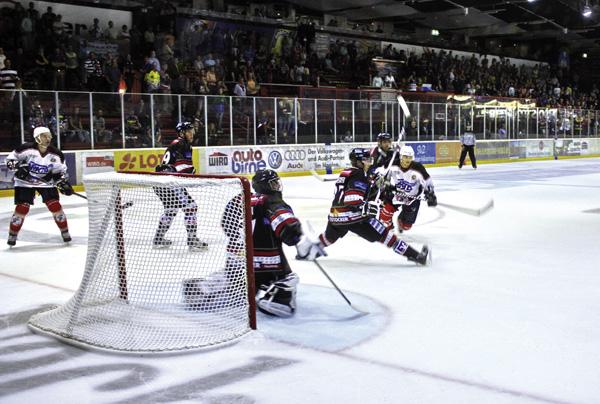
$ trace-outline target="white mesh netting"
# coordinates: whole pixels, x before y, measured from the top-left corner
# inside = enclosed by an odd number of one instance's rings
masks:
[[[85,272],[79,289],[65,305],[30,317],[29,326],[35,331],[42,332],[76,344],[114,351],[135,352],[167,352],[209,347],[230,341],[248,332],[253,324],[248,296],[246,231],[251,231],[246,224],[244,187],[240,178],[207,178],[167,175],[104,173],[84,176],[89,208],[89,240]]]

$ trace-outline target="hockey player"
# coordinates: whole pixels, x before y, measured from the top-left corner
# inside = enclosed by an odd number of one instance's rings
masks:
[[[67,168],[63,153],[51,145],[52,136],[48,127],[35,127],[33,134],[35,143],[25,143],[18,147],[7,156],[6,163],[8,169],[15,171],[14,180],[15,191],[14,196],[15,209],[9,228],[8,246],[14,246],[25,217],[34,201],[36,191],[40,194],[44,203],[53,214],[54,220],[60,231],[64,242],[71,242],[66,216],[59,201],[59,194],[57,190],[66,195],[72,195],[73,189],[68,180]]]
[[[264,294],[257,302],[258,309],[267,314],[283,317],[291,316],[294,312],[296,307],[296,287],[299,281],[299,276],[292,271],[282,248],[282,244],[297,246],[298,258],[311,260],[325,254],[319,242],[311,242],[303,233],[302,228],[292,209],[282,198],[282,183],[276,172],[269,169],[257,171],[252,180],[252,185],[256,193],[252,197],[253,218],[254,268],[256,290],[265,290]]]
[[[393,215],[396,210],[400,209],[397,228],[400,232],[409,230],[415,222],[419,211],[421,197],[424,196],[427,201],[428,206],[437,206],[437,198],[434,191],[433,181],[424,166],[420,162],[414,161],[414,151],[411,146],[405,145],[400,150],[400,166],[392,165],[388,174],[388,180],[389,184],[385,193],[383,209],[381,209],[379,219],[386,225],[391,225]]]
[[[205,250],[209,245],[197,238],[197,204],[185,188],[177,188],[155,187],[154,190],[162,202],[164,210],[162,214],[153,241],[154,248],[167,248],[172,245],[173,241],[164,238],[179,210],[183,210],[185,217],[185,226],[187,233],[187,244],[190,250]],[[177,124],[176,129],[178,137],[168,146],[163,157],[162,164],[156,167],[156,172],[193,174],[195,171],[192,160],[192,142],[195,134],[193,124],[189,122],[182,122]]]
[[[423,265],[427,264],[429,249],[425,245],[420,253],[394,235],[391,227],[385,225],[375,217],[378,210],[378,203],[368,200],[371,189],[371,184],[367,173],[373,162],[369,149],[355,148],[350,153],[350,159],[352,166],[342,171],[336,183],[336,192],[328,218],[328,224],[324,233],[318,237],[324,247],[335,243],[338,239],[343,237],[350,231],[371,242],[380,242],[398,254],[403,255],[410,261]]]
[[[387,167],[387,166],[393,155],[393,149],[392,144],[393,140],[391,134],[384,132],[378,134],[377,139],[378,143],[376,147],[371,150],[371,155],[373,158],[373,163],[372,170],[373,170],[379,167]],[[394,159],[396,160],[395,164],[400,163],[397,157]]]

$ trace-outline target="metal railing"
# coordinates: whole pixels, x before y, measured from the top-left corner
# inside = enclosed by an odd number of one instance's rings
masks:
[[[53,133],[56,145],[64,150],[153,147],[163,147],[176,137],[174,128],[177,122],[183,120],[192,121],[196,127],[195,146],[307,143],[366,142],[375,141],[378,133],[384,131],[397,135],[404,125],[406,131],[406,140],[413,141],[456,140],[468,128],[472,128],[479,139],[523,139],[559,137],[599,137],[599,112],[594,110],[537,108],[521,108],[426,102],[407,102],[412,115],[407,122],[396,101],[376,100],[353,100],[276,97],[243,97],[200,95],[68,92],[19,90],[15,91],[1,90],[0,95],[0,150],[8,151],[20,143],[32,140],[33,127],[42,125],[48,126]]]

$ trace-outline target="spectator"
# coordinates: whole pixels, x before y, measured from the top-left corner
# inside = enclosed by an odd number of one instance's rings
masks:
[[[10,59],[5,59],[4,64],[4,68],[0,70],[0,76],[1,88],[5,90],[12,90],[16,88],[16,84],[19,79],[17,71],[13,69]]]
[[[127,25],[122,25],[121,30],[118,34],[117,38],[120,40],[129,40],[131,36],[129,31]]]
[[[148,57],[147,64],[154,67],[156,71],[161,72],[161,64],[159,60],[158,60],[156,56],[156,53],[153,49],[150,53],[150,56]]]
[[[7,58],[5,54],[4,55],[4,50],[1,46],[0,48],[0,70],[4,69],[5,67],[5,61]]]
[[[391,70],[388,70],[384,80],[386,89],[387,88],[397,88],[396,82]]]
[[[83,127],[82,115],[79,107],[75,107],[74,112],[67,120],[67,132],[71,140],[79,140],[79,142],[86,144],[91,144],[90,132]]]
[[[64,53],[61,48],[57,47],[54,51],[50,58],[51,73],[52,83],[53,89],[60,90],[65,90],[66,58]]]
[[[246,87],[244,83],[244,78],[240,77],[234,88],[234,95],[240,97],[245,97],[246,95]]]
[[[72,45],[68,45],[67,49],[65,53],[65,82],[66,88],[70,90],[74,90],[78,89],[79,85],[80,78],[79,69],[79,62],[77,54],[73,49]]]
[[[103,31],[103,37],[112,41],[116,40],[118,36],[119,32],[117,28],[114,25],[113,21],[109,21],[108,24],[107,28]]]
[[[86,80],[88,91],[102,91],[103,87],[103,80],[104,74],[101,63],[94,52],[90,52],[87,59],[84,62],[84,69],[86,76]]]
[[[104,143],[108,145],[112,145],[112,132],[106,128],[105,118],[104,118],[102,109],[100,109],[94,117],[94,125],[95,141],[98,143]]]
[[[150,71],[146,74],[144,78],[144,82],[146,86],[146,92],[150,93],[160,92],[160,84],[161,76],[157,69],[156,69],[155,65],[151,65]]]
[[[372,87],[380,88],[383,87],[383,80],[378,74],[374,76],[372,82]]]

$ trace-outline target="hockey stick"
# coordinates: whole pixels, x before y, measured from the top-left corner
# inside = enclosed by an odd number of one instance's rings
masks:
[[[360,309],[353,305],[352,303],[346,296],[333,280],[324,269],[318,261],[319,260],[315,259],[313,261],[314,263],[337,291],[351,308],[362,315],[366,315],[371,314],[368,312]]]
[[[486,213],[493,208],[494,204],[493,198],[488,201],[482,207],[478,208],[470,208],[452,204],[442,202],[438,202],[437,205],[443,207],[450,209],[455,210],[462,213],[474,216],[480,216]]]
[[[351,302],[337,285],[321,265],[315,257],[312,261],[319,269],[337,291],[351,308],[361,314],[361,316],[370,314],[369,312],[365,311],[353,306]],[[314,229],[309,221],[307,221],[307,225],[310,233],[314,235]]]
[[[399,133],[398,140],[394,146],[394,150],[392,156],[385,169],[383,175],[386,179],[388,175],[398,152],[400,145],[399,145],[403,138],[405,134],[404,124]],[[409,118],[411,116],[410,111],[407,104],[402,95],[398,95],[397,100],[405,116],[405,118]],[[381,202],[381,190],[383,189],[379,186],[374,202],[379,206]],[[379,215],[379,207],[378,209],[377,216]]]
[[[316,170],[312,169],[311,168],[310,172],[313,176],[319,180],[324,182],[329,181],[336,181],[337,179],[337,177],[326,177],[317,173]]]

